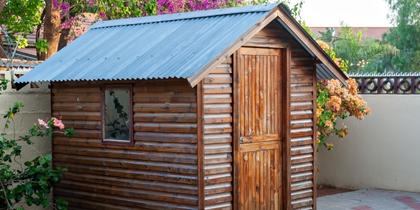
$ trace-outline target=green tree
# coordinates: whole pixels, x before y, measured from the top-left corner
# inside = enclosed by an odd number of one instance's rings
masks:
[[[363,43],[361,50],[359,54],[361,59],[366,58],[366,60],[363,65],[359,70],[367,72],[379,72],[377,73],[386,72],[394,72],[397,70],[393,62],[394,58],[399,55],[399,50],[394,46],[384,41],[371,39],[366,39]]]
[[[394,46],[382,40],[377,40],[369,38],[364,38],[362,32],[355,32],[349,27],[343,25],[338,36],[333,36],[334,32],[333,30],[328,30],[320,35],[320,39],[325,42],[329,43],[332,47],[337,57],[345,60],[348,64],[350,72],[391,72],[396,71],[393,61],[395,57],[399,55],[399,50]]]
[[[340,32],[337,38],[334,39],[332,48],[336,51],[337,56],[341,57],[343,59],[348,61],[349,63],[349,68],[351,71],[358,70],[360,67],[359,62],[364,59],[360,57],[360,55],[362,48],[362,32],[354,33],[350,27],[343,26],[345,27],[342,27]]]
[[[0,37],[0,57],[10,57],[14,50],[10,46],[17,42],[19,47],[26,47],[27,43],[26,36],[31,33],[32,33],[35,27],[41,24],[42,20],[42,13],[44,6],[44,0],[0,0],[0,29],[2,29],[0,33],[6,36],[8,40],[2,40]],[[2,45],[6,43],[9,47],[3,51]]]
[[[325,28],[327,29],[323,32],[320,32],[319,37],[319,39],[331,45],[334,40],[335,32],[334,28],[328,27],[330,28]]]
[[[385,35],[385,40],[398,48],[400,52],[398,56],[395,57],[393,61],[399,70],[407,72],[410,71],[420,71],[420,0],[387,0],[393,12],[390,16],[391,20],[397,27],[391,29],[390,32]]]
[[[4,6],[0,12],[0,25],[4,25],[7,29],[9,33],[13,35],[18,34],[26,35],[33,32],[34,27],[41,23],[41,14],[44,7],[44,0],[7,0]]]

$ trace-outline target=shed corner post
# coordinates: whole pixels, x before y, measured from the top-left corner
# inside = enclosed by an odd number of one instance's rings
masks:
[[[313,152],[313,202],[313,209],[316,210],[317,208],[317,158],[317,124],[316,126],[317,119],[316,115],[317,103],[317,84],[316,61],[314,61],[313,74]]]
[[[282,132],[283,144],[283,178],[283,209],[287,210],[292,209],[291,206],[291,162],[290,157],[291,159],[290,144],[290,98],[291,90],[290,92],[291,69],[291,49],[292,48],[288,47],[283,49],[284,55],[282,56],[284,60],[283,65],[283,78],[285,78],[282,89],[284,97],[283,96],[284,101],[283,116],[283,124],[284,124]]]
[[[204,107],[203,98],[203,83],[202,81],[197,84],[196,89],[197,104],[196,108],[197,122],[197,176],[198,180],[197,184],[198,190],[198,209],[203,210],[205,206],[205,194],[204,187],[205,189],[204,176],[204,153],[203,130],[203,111]]]
[[[237,161],[239,157],[238,151],[239,151],[238,147],[239,147],[238,143],[239,143],[237,139],[239,138],[238,120],[239,116],[238,109],[238,101],[239,101],[238,97],[239,93],[238,74],[238,50],[233,53],[232,60],[232,68],[233,74],[232,72],[233,82],[233,93],[232,91],[233,97],[232,96],[233,100],[232,102],[233,106],[232,114],[233,112],[233,130],[232,135],[233,157],[233,202],[232,202],[234,210],[238,210],[239,208],[239,200],[238,195],[239,197],[238,182],[238,166],[239,168]]]

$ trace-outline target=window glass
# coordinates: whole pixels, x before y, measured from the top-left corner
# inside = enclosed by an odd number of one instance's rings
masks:
[[[109,88],[105,90],[104,117],[104,140],[130,141],[131,114],[130,111],[130,89],[126,88]]]

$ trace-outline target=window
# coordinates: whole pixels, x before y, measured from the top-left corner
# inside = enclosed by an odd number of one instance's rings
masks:
[[[131,108],[131,88],[127,87],[113,87],[109,88],[106,88],[104,92],[104,112],[103,129],[104,141],[130,142],[131,142],[132,117]]]

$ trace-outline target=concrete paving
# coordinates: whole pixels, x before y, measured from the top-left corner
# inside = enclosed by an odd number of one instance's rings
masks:
[[[355,191],[343,193],[320,197],[317,200],[317,206],[318,210],[420,210],[420,193],[403,192],[397,191],[392,191],[373,189],[364,189]]]

